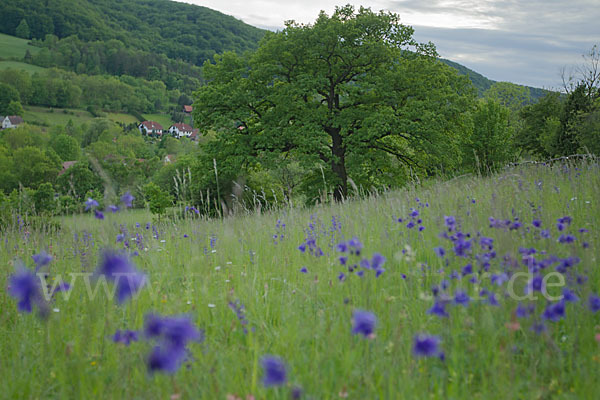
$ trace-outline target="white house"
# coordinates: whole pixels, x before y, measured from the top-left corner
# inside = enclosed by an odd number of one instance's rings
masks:
[[[2,119],[2,129],[15,128],[24,122],[21,116],[7,116]]]
[[[138,127],[139,130],[141,134],[145,135],[156,136],[162,136],[163,132],[163,127],[158,123],[154,121],[143,121]]]
[[[184,123],[176,123],[169,128],[168,132],[172,135],[177,138],[186,137],[191,137],[194,132],[193,128],[191,126]]]

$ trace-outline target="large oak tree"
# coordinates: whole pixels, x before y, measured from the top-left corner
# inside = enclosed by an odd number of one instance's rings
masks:
[[[215,57],[215,62],[205,64],[203,71],[207,84],[195,92],[194,117],[196,125],[206,131],[215,131],[217,136],[211,145],[236,168],[259,164],[267,168],[294,161],[314,170],[323,169],[334,188],[334,197],[338,200],[348,195],[348,177],[366,171],[370,176],[382,172],[390,162],[425,171],[458,163],[458,148],[462,135],[469,130],[467,112],[473,104],[474,91],[468,80],[437,60],[433,44],[419,44],[413,38],[413,29],[400,23],[399,15],[361,8],[357,11],[351,6],[337,8],[331,17],[322,12],[314,24],[304,25],[289,21],[284,30],[266,35],[256,52],[242,56],[228,53]]]

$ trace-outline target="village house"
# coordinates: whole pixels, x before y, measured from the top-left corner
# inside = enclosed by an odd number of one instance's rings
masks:
[[[154,121],[143,121],[138,127],[139,130],[142,135],[154,136],[158,137],[162,136],[163,132],[163,127],[158,123]]]
[[[15,128],[24,122],[21,116],[7,116],[3,117],[1,121],[2,125],[2,129]]]
[[[169,128],[168,132],[172,135],[177,138],[186,137],[193,139],[197,136],[198,130],[194,130],[190,125],[183,123],[176,123]]]

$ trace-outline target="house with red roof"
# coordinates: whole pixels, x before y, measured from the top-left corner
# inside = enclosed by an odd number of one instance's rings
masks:
[[[0,121],[1,123],[1,127],[2,129],[15,128],[24,122],[21,116],[6,116]]]
[[[158,123],[154,121],[143,121],[138,127],[139,130],[142,135],[154,136],[158,137],[162,136],[163,132],[163,126]]]
[[[172,135],[177,138],[186,137],[191,137],[194,131],[194,130],[190,125],[183,123],[176,123],[169,128],[168,132]]]

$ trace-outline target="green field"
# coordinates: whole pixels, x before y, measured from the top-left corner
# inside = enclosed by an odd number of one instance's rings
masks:
[[[468,176],[445,182],[435,181],[369,198],[313,208],[286,208],[257,215],[240,215],[222,220],[184,219],[153,222],[149,213],[128,210],[99,220],[87,215],[60,219],[60,232],[32,230],[17,221],[3,233],[0,261],[0,287],[6,288],[20,259],[32,269],[32,255],[44,250],[52,254],[48,282],[55,283],[65,278],[72,290],[54,296],[46,319],[17,311],[17,300],[0,290],[0,398],[84,399],[288,399],[296,386],[306,399],[597,399],[600,362],[600,305],[594,301],[600,292],[599,248],[600,244],[600,168],[597,161],[575,165],[533,165],[513,168],[487,178]],[[205,335],[204,341],[187,343],[188,355],[174,374],[149,373],[147,363],[158,342],[142,332],[149,313],[188,316]],[[107,247],[132,254],[131,262],[149,278],[139,294],[120,305],[99,281],[87,281]],[[276,355],[285,361],[287,383],[281,386],[263,387],[263,356]],[[352,334],[353,315],[358,309],[372,312],[377,319],[372,335]],[[116,330],[138,330],[139,340],[127,345],[112,340]],[[363,244],[360,254],[343,252],[343,245],[353,238]],[[418,335],[433,335],[430,348],[415,345]],[[528,282],[544,277],[546,284],[527,293]],[[124,242],[116,242],[118,233],[124,233]],[[167,335],[180,336],[176,328]],[[349,257],[342,266],[340,256]]]
[[[25,55],[28,49],[32,55],[40,51],[40,48],[29,45],[27,40],[3,34],[0,34],[0,59],[8,60],[12,59],[16,59],[21,60]]]
[[[0,70],[10,69],[21,70],[28,72],[31,74],[33,74],[37,72],[41,72],[45,70],[45,68],[34,65],[16,61],[0,61]]]
[[[26,106],[24,120],[29,123],[33,124],[53,126],[58,125],[66,125],[70,119],[76,125],[80,125],[84,123],[89,123],[95,119],[87,110],[53,108],[30,106]],[[106,113],[106,118],[114,122],[119,122],[128,124],[137,122],[136,118],[129,114],[113,113]]]
[[[169,115],[165,114],[143,114],[146,119],[146,120],[158,122],[160,124],[161,124],[164,130],[168,130],[170,126],[174,124]]]

